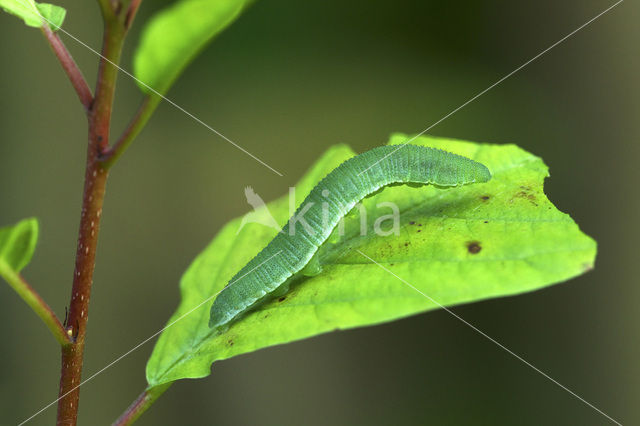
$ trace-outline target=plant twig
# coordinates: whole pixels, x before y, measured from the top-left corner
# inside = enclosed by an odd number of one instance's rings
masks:
[[[103,165],[106,169],[110,169],[111,167],[126,150],[145,126],[161,100],[160,96],[150,95],[144,99],[137,112],[117,142],[104,152],[100,159]]]
[[[33,311],[37,314],[51,332],[57,341],[64,347],[69,345],[73,342],[54,312],[35,290],[29,285],[23,277],[12,269],[4,262],[0,260],[0,274]]]
[[[93,96],[89,87],[83,75],[59,36],[50,29],[49,25],[43,25],[41,29],[43,33],[61,64],[77,94],[86,112],[88,112],[93,102]]]
[[[115,8],[112,0],[98,0],[99,5],[105,22],[112,20],[115,16]]]
[[[127,426],[133,424],[157,399],[161,395],[169,388],[172,382],[153,387],[142,392],[138,397],[116,421],[111,426]]]
[[[77,417],[86,328],[100,222],[108,173],[99,161],[99,156],[108,145],[110,122],[118,68],[114,65],[119,63],[124,37],[126,31],[119,21],[106,21],[103,46],[94,101],[89,114],[89,135],[83,199],[75,267],[68,320],[76,340],[72,344],[62,349],[62,365],[59,392],[57,425],[76,425]]]
[[[132,23],[139,8],[142,2],[142,0],[131,0],[131,2],[129,6],[126,14],[125,23],[125,28],[130,28]]]

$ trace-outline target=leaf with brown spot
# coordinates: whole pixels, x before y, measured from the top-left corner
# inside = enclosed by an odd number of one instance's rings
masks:
[[[345,235],[334,234],[322,247],[322,273],[298,282],[286,295],[287,304],[274,300],[249,313],[223,333],[217,334],[207,326],[210,301],[162,332],[147,366],[147,378],[150,387],[184,378],[209,376],[211,363],[262,348],[293,341],[332,331],[381,323],[447,306],[533,291],[575,277],[594,265],[596,242],[584,234],[569,216],[557,210],[543,194],[543,181],[549,174],[541,159],[513,145],[490,145],[420,136],[411,143],[441,148],[482,162],[492,171],[493,179],[487,183],[447,189],[425,186],[421,187],[399,186],[388,187],[362,202],[368,218],[367,235],[360,235],[360,213],[356,209],[345,217]],[[273,238],[277,231],[259,224],[249,224],[238,233],[241,217],[228,223],[190,266],[180,282],[182,301],[169,322],[174,321],[223,288],[230,278]],[[337,146],[326,152],[296,186],[298,204],[321,178],[354,153],[346,146]],[[381,237],[372,232],[375,216],[389,213],[376,208],[383,201],[394,202],[401,212],[400,234]],[[267,205],[280,225],[288,220],[288,198],[283,197]],[[362,255],[358,250],[388,268],[392,264],[394,273],[437,302],[428,299]],[[512,196],[521,192],[532,194],[539,206]],[[404,143],[409,136],[397,135],[390,140],[394,144]],[[481,198],[490,194],[490,203]],[[233,338],[234,346],[224,344]]]
[[[466,243],[466,245],[467,249],[470,254],[478,254],[482,249],[481,243],[477,241],[470,241]]]

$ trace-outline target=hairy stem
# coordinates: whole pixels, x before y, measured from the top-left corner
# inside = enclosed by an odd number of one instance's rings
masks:
[[[161,395],[169,388],[172,383],[168,383],[153,387],[144,391],[112,425],[113,426],[127,426],[133,424],[157,399]]]
[[[86,112],[88,112],[93,102],[93,96],[89,87],[82,73],[65,46],[59,36],[50,29],[49,25],[44,25],[40,28],[47,39],[52,49],[59,60],[78,96]]]
[[[68,322],[74,339],[74,343],[62,349],[62,364],[59,394],[57,425],[76,425],[77,417],[86,328],[100,222],[108,173],[99,161],[99,157],[108,145],[110,122],[118,68],[114,65],[119,63],[125,32],[124,28],[117,20],[106,21],[102,54],[103,58],[100,63],[95,99],[89,114],[89,130],[84,189],[79,233]]]
[[[64,347],[69,346],[72,342],[71,338],[67,334],[63,326],[53,311],[34,289],[25,281],[23,277],[12,269],[4,262],[0,260],[0,274],[27,304],[41,319],[49,329],[58,342]]]

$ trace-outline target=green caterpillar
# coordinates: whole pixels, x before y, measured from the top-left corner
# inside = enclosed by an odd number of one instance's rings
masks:
[[[216,298],[211,308],[209,327],[222,329],[248,311],[270,298],[286,293],[292,280],[301,275],[309,275],[321,269],[314,256],[320,247],[327,239],[340,220],[362,199],[387,185],[403,183],[431,184],[441,187],[452,187],[478,182],[487,182],[492,178],[487,166],[464,157],[434,148],[411,145],[378,147],[347,160],[322,179],[312,190],[280,233],[255,257],[234,276]],[[296,227],[295,218],[303,216],[309,227]]]

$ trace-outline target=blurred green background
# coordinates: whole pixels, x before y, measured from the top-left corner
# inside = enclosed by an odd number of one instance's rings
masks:
[[[178,281],[185,268],[225,222],[248,211],[242,188],[250,184],[267,201],[283,194],[330,144],[348,143],[359,152],[384,143],[392,131],[419,132],[613,3],[602,1],[534,2],[273,0],[259,1],[198,58],[167,96],[286,175],[280,178],[167,103],[162,104],[148,127],[112,172],[107,195],[90,313],[84,378],[92,374],[162,327],[178,303]],[[637,268],[640,107],[638,3],[624,3],[430,131],[435,135],[498,143],[514,143],[544,158],[552,173],[545,186],[549,198],[600,243],[596,269],[581,278],[536,293],[457,307],[455,312],[623,424],[640,423],[640,335]],[[177,382],[141,419],[139,425],[221,425],[554,424],[609,425],[607,419],[445,312],[439,311],[380,326],[330,334],[216,363],[209,378]],[[61,317],[68,301],[79,218],[87,126],[75,95],[41,35],[7,14],[0,18],[0,136],[0,224],[7,225],[29,216],[38,216],[42,230],[38,250],[25,275]],[[7,285],[0,286],[1,355],[0,374],[0,424],[17,424],[57,397],[59,349],[42,324]],[[145,388],[144,367],[154,343],[150,342],[81,388],[80,424],[109,424]],[[65,29],[94,48],[100,48],[101,22],[96,2],[57,1],[69,11]],[[142,97],[129,77],[120,76],[113,131],[116,138]],[[91,52],[62,35],[93,86],[97,60]],[[142,21],[168,1],[145,1],[122,63],[127,70]],[[56,407],[51,407],[30,424],[53,424]]]

